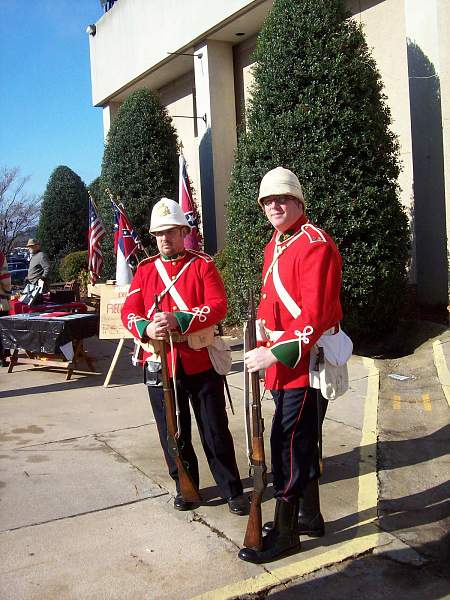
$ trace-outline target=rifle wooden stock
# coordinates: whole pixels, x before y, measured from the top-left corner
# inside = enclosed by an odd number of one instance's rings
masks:
[[[179,482],[180,492],[185,502],[199,503],[202,500],[198,489],[186,467],[181,454],[179,444],[177,437],[177,424],[174,398],[170,380],[167,362],[166,344],[166,340],[158,340],[160,344],[161,371],[162,375],[165,412],[167,434],[168,450],[177,467]],[[155,296],[155,312],[159,312],[158,301],[158,296]]]
[[[251,373],[252,405],[252,436],[251,469],[253,476],[253,490],[246,532],[244,539],[244,546],[258,551],[262,549],[262,516],[261,505],[264,492],[267,486],[267,469],[265,461],[264,438],[264,420],[262,416],[259,377],[259,372]],[[256,323],[255,308],[253,295],[251,292],[249,306],[249,315],[247,323],[248,341],[250,350],[256,347]]]

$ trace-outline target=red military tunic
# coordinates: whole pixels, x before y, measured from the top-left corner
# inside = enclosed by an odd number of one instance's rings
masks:
[[[266,370],[266,389],[287,389],[309,386],[309,372],[310,350],[322,334],[338,324],[342,316],[340,297],[342,260],[335,244],[329,235],[309,222],[304,214],[294,225],[292,234],[286,239],[276,231],[265,249],[261,298],[258,310],[258,316],[265,328],[279,334],[270,336],[273,340],[264,342],[279,361]],[[299,314],[294,317],[281,299],[282,296],[289,305],[294,313],[299,309]]]
[[[154,294],[161,294],[166,287],[156,267],[156,260],[160,260],[170,280],[174,280],[182,269],[191,261],[173,287],[187,306],[187,310],[179,306],[169,292],[165,294],[160,303],[159,310],[173,313],[177,320],[179,333],[184,334],[194,333],[218,323],[225,317],[227,308],[226,294],[222,280],[211,257],[204,253],[186,249],[181,256],[173,260],[164,259],[159,255],[146,259],[139,264],[120,314],[124,325],[139,341],[148,341],[144,331],[154,317]],[[174,362],[180,358],[184,372],[189,375],[203,372],[213,367],[206,348],[195,350],[189,347],[187,341],[174,342]],[[167,344],[169,368],[171,372],[170,344]],[[148,352],[144,352],[144,362],[152,355]]]

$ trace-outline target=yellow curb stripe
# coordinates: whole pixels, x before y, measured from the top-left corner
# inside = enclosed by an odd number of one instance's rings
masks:
[[[343,561],[351,557],[355,557],[377,547],[379,542],[379,534],[376,530],[369,534],[351,541],[351,548],[349,552],[349,542],[345,542],[332,549],[280,568],[274,569],[271,573],[267,573],[235,583],[218,590],[210,591],[195,597],[191,600],[229,600],[243,595],[254,594],[288,581],[299,578],[321,569]]]
[[[378,486],[377,477],[376,453],[379,386],[379,371],[375,366],[374,360],[364,357],[363,364],[369,369],[367,391],[364,407],[364,415],[361,440],[360,445],[360,458],[358,484],[358,512],[361,513],[369,511],[370,516],[368,521],[374,521],[377,517]],[[364,474],[361,472],[364,465]]]
[[[303,576],[336,563],[345,560],[351,556],[355,556],[365,552],[377,546],[379,534],[375,527],[373,532],[367,535],[344,542],[331,549],[321,553],[274,570],[271,572],[280,582]]]
[[[439,339],[433,343],[433,349],[434,361],[440,383],[443,389],[444,394],[450,408],[450,372],[447,365],[444,353],[442,347],[442,343]]]
[[[363,364],[369,370],[367,392],[364,405],[364,413],[362,433],[360,445],[360,458],[358,484],[358,512],[368,511],[370,516],[358,524],[354,538],[339,544],[331,549],[300,560],[286,566],[274,569],[251,578],[231,584],[220,589],[212,590],[197,596],[190,600],[229,600],[247,594],[253,594],[293,579],[298,578],[351,557],[355,557],[377,547],[380,542],[380,534],[377,527],[371,523],[376,517],[378,493],[376,462],[377,427],[378,407],[379,372],[375,365],[374,360],[363,357]]]

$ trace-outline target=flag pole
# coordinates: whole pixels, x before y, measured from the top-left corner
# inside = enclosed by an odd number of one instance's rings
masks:
[[[107,388],[108,387],[115,368],[125,341],[125,337],[120,337],[118,344],[106,377],[104,382],[103,387]],[[109,197],[114,210],[116,210],[122,214],[125,218],[134,231],[132,224],[126,212],[124,205],[120,201],[119,195],[115,200],[112,193],[109,188],[106,188],[105,191]],[[138,238],[137,243],[137,248],[143,252],[148,259],[149,254]]]

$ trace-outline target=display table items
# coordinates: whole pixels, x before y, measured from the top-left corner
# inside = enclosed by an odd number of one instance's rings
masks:
[[[99,318],[97,314],[73,314],[66,312],[53,312],[40,314],[31,313],[5,316],[0,318],[0,335],[4,348],[9,348],[12,352],[9,362],[8,374],[12,371],[16,364],[29,364],[40,366],[64,368],[67,372],[67,380],[70,379],[80,360],[84,359],[91,371],[94,371],[94,360],[88,356],[83,347],[83,339],[99,334]],[[19,354],[19,348],[24,351],[25,355]]]
[[[9,315],[32,313],[38,313],[54,311],[62,311],[82,313],[87,312],[88,308],[85,303],[73,301],[69,302],[59,303],[46,302],[42,304],[30,306],[15,299],[10,301],[10,308]]]

